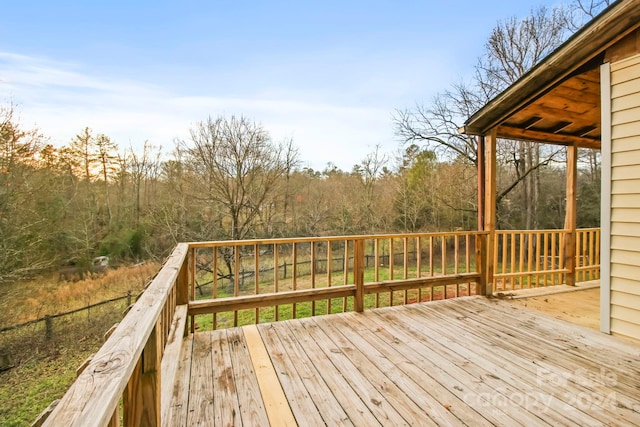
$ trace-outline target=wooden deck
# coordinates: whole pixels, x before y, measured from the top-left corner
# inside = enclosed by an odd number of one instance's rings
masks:
[[[397,425],[576,425],[640,425],[640,344],[613,337],[499,300],[475,296],[455,299],[288,321],[189,335],[184,341],[171,405],[165,409],[164,425],[298,425],[302,426],[347,425],[362,426]]]

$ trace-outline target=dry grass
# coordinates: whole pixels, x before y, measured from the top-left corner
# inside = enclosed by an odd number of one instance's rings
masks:
[[[35,323],[26,327],[0,333],[0,352],[10,355],[14,368],[0,374],[0,426],[28,426],[39,413],[53,400],[61,397],[75,378],[75,370],[88,355],[96,352],[102,343],[103,334],[111,325],[121,320],[127,302],[123,300],[55,319],[52,324],[50,337],[46,335],[44,322]],[[113,269],[100,276],[76,282],[58,282],[57,276],[43,277],[33,281],[3,286],[0,290],[0,326],[14,325],[45,316],[65,312],[124,295],[130,291],[135,297],[159,270],[159,264],[149,263],[143,265]]]
[[[135,296],[139,293],[159,269],[159,264],[149,262],[144,264],[129,267],[125,266],[115,269],[111,269],[100,275],[90,278],[73,282],[59,282],[56,274],[42,277],[32,281],[0,286],[0,327],[22,323],[45,316],[69,311],[112,298],[123,296],[130,292]]]

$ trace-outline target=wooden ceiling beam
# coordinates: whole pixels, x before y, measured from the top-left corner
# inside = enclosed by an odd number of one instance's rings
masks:
[[[564,145],[574,145],[578,147],[600,149],[601,144],[599,138],[587,137],[580,137],[580,136],[546,132],[523,129],[509,126],[502,125],[497,128],[497,134],[499,138],[521,140],[542,143]]]
[[[600,111],[598,109],[587,114],[574,112],[574,111],[557,108],[539,103],[537,102],[522,110],[510,118],[507,123],[512,124],[520,122],[517,117],[528,117],[532,116],[537,117],[550,117],[581,124],[593,126],[594,125],[599,125],[600,121]]]

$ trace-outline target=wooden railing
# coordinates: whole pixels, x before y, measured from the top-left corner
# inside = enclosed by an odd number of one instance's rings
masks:
[[[203,242],[190,244],[195,279],[191,284],[189,310],[192,331],[333,313],[448,298],[464,295],[481,294],[481,276],[479,268],[485,233],[475,232],[335,237],[292,239]]]
[[[76,381],[46,419],[43,425],[86,426],[117,426],[160,425],[169,406],[183,337],[190,316],[191,330],[213,328],[378,307],[485,293],[485,267],[489,259],[495,260],[494,281],[509,289],[558,283],[566,272],[561,243],[565,232],[561,230],[496,232],[496,243],[489,258],[486,250],[487,232],[465,232],[212,242],[179,244],[152,281],[97,353],[84,364]],[[599,272],[599,229],[588,229],[577,232],[577,271],[582,279],[598,278]]]
[[[499,291],[556,285],[565,283],[565,276],[569,271],[565,254],[564,243],[567,232],[563,230],[537,230],[535,231],[496,231],[493,250],[495,291]],[[596,228],[590,229],[579,229],[576,233],[576,250],[575,254],[576,276],[577,281],[599,279],[600,263],[599,245],[600,239],[600,230]]]
[[[600,279],[600,228],[577,229],[576,242],[576,281],[587,281]]]
[[[45,421],[43,425],[60,426],[117,426],[122,418],[124,426],[160,425],[162,408],[168,408],[168,395],[177,365],[176,361],[184,333],[187,309],[187,269],[188,245],[179,243],[162,268],[97,353],[87,361],[77,379]],[[161,389],[166,392],[161,396]]]

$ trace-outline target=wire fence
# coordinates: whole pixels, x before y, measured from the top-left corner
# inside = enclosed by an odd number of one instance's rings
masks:
[[[67,312],[50,315],[19,324],[0,327],[0,371],[8,369],[30,358],[38,355],[58,353],[64,349],[73,349],[91,345],[97,341],[101,341],[104,334],[113,324],[121,320],[126,310],[134,300],[130,292],[123,296],[106,300]]]

